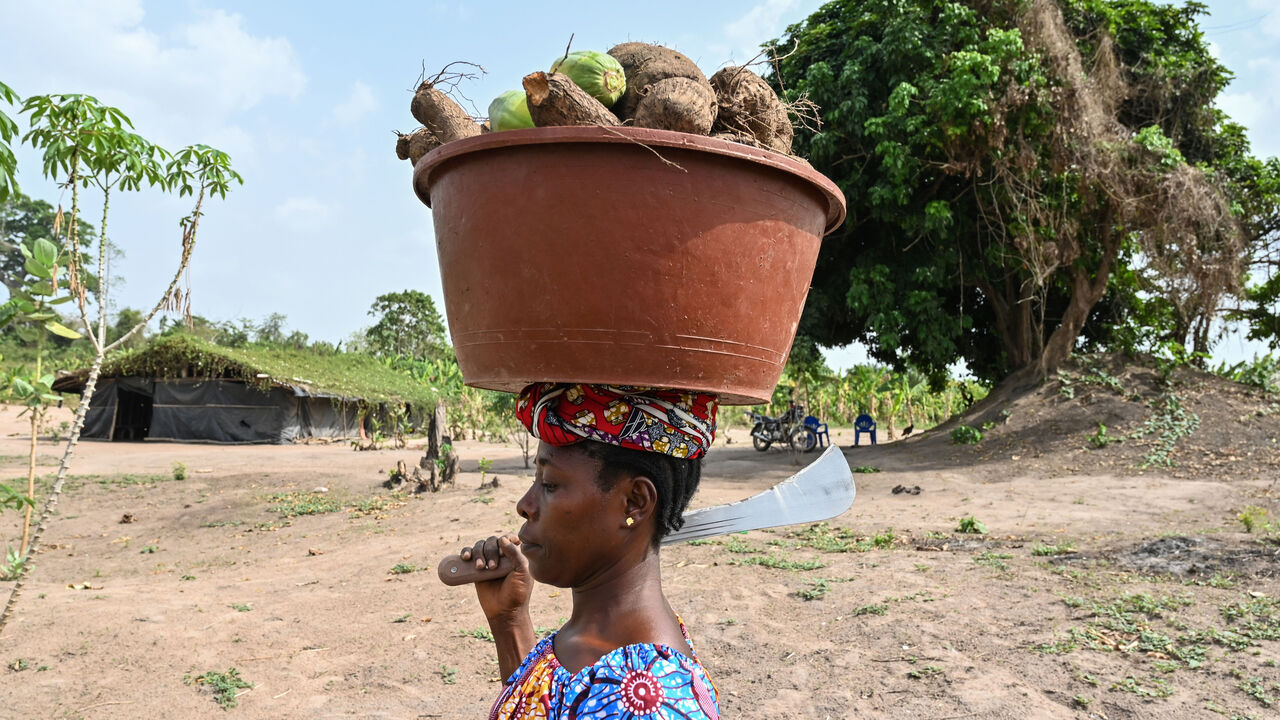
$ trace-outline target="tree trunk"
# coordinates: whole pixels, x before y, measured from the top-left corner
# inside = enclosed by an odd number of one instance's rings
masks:
[[[1069,356],[1092,309],[1106,292],[1111,268],[1120,248],[1121,235],[1112,225],[1113,209],[1108,211],[1101,231],[1106,234],[1101,261],[1095,274],[1090,278],[1088,270],[1077,265],[1071,269],[1072,291],[1068,306],[1059,325],[1048,340],[1037,364],[1039,375],[1042,379],[1055,371]]]

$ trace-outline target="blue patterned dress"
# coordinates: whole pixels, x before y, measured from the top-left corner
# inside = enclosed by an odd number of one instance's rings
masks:
[[[511,676],[491,711],[489,720],[602,720],[606,718],[657,720],[719,720],[715,689],[696,657],[691,658],[664,644],[634,644],[615,649],[573,675],[561,666],[554,653],[553,634],[538,643]],[[688,634],[681,622],[681,630],[688,642]]]

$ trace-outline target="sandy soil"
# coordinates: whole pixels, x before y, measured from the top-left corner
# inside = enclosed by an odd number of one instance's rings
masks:
[[[1196,398],[1203,420],[1175,469],[1139,469],[1142,441],[1095,450],[1084,440],[1102,412],[1115,435],[1142,426],[1144,410],[1104,394],[1071,398],[1051,390],[1022,399],[1007,420],[976,447],[955,446],[943,430],[872,448],[851,448],[852,430],[833,433],[853,466],[880,470],[859,475],[854,509],[819,528],[783,528],[663,550],[665,586],[718,687],[725,718],[1275,718],[1280,698],[1280,585],[1276,545],[1261,542],[1263,522],[1280,518],[1280,405],[1245,392]],[[530,478],[516,447],[460,441],[463,473],[455,489],[398,499],[379,486],[398,459],[414,465],[420,450],[355,452],[346,446],[228,446],[84,443],[16,616],[0,640],[0,716],[16,718],[304,717],[483,718],[499,689],[496,662],[470,589],[446,588],[433,575],[437,559],[471,539],[519,526],[512,507]],[[754,452],[743,430],[731,430],[712,452],[695,506],[727,502],[762,491],[798,470],[790,452]],[[13,409],[0,411],[0,477],[21,476],[27,439]],[[272,495],[316,490],[341,510],[283,518]],[[542,586],[534,594],[535,625],[550,630],[568,616],[568,594]],[[199,675],[233,669],[251,684],[225,712]],[[480,492],[479,459],[492,460],[499,487]],[[1269,510],[1248,534],[1237,516],[1250,505]],[[985,523],[986,535],[956,532],[966,515]],[[0,535],[14,542],[15,514],[0,516]],[[51,474],[55,447],[46,444],[40,471]],[[176,462],[186,464],[186,480],[171,479]],[[785,569],[809,560],[820,568]]]

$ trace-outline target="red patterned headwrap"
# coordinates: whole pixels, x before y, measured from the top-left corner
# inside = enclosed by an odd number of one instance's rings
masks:
[[[714,440],[718,395],[688,391],[642,387],[578,384],[538,383],[527,387],[520,393],[516,407],[516,415],[533,436],[553,446],[563,446],[589,439],[635,449],[692,459],[704,456]]]

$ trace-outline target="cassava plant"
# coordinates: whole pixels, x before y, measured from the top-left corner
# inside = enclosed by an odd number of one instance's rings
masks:
[[[41,537],[58,501],[106,354],[116,348],[148,324],[162,308],[181,312],[190,319],[190,294],[179,287],[190,260],[207,197],[224,197],[234,183],[244,182],[232,168],[228,154],[204,145],[193,145],[172,153],[134,133],[132,122],[118,109],[103,104],[92,96],[77,94],[31,96],[22,104],[21,113],[26,114],[31,128],[21,140],[42,152],[43,174],[72,194],[68,221],[59,225],[63,235],[57,239],[66,255],[67,289],[94,352],[82,396],[64,446],[59,468],[27,547],[27,555],[0,618],[0,633],[10,617],[32,566]],[[193,210],[180,219],[181,255],[173,274],[156,304],[131,328],[112,341],[108,341],[107,311],[109,306],[110,274],[105,260],[109,241],[108,224],[111,197],[114,192],[140,191],[143,187],[193,197]],[[98,278],[95,292],[89,293],[77,230],[80,221],[82,191],[101,194],[102,210],[96,246]],[[96,319],[91,317],[91,305],[96,307]]]
[[[55,307],[71,300],[70,295],[63,292],[70,289],[71,279],[63,276],[68,262],[68,254],[46,238],[36,238],[20,247],[24,260],[25,275],[21,286],[11,290],[10,299],[0,306],[0,328],[13,323],[20,339],[33,345],[36,351],[34,371],[23,368],[13,369],[4,380],[8,398],[25,407],[24,413],[29,414],[30,430],[26,493],[22,498],[24,514],[22,536],[17,553],[8,553],[22,560],[27,557],[34,501],[37,440],[47,405],[61,399],[52,389],[54,374],[45,371],[44,362],[46,337],[49,333],[71,339],[80,338],[80,334],[63,325]],[[7,563],[5,575],[16,575],[15,567],[20,568],[21,564]],[[15,492],[7,487],[9,496]]]

